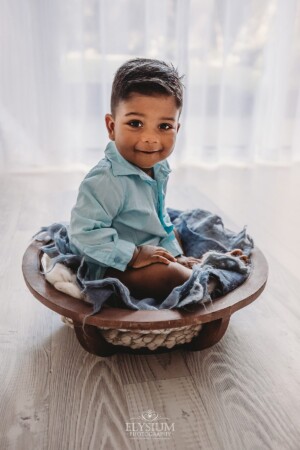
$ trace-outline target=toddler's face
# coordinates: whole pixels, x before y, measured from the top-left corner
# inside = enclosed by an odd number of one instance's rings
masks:
[[[115,116],[108,114],[105,116],[106,124],[109,134],[110,139],[114,141],[119,152],[126,160],[145,171],[151,168],[157,163],[167,158],[172,152],[175,145],[177,133],[179,129],[179,110],[172,96],[145,96],[134,92],[129,98],[119,103],[116,109]]]

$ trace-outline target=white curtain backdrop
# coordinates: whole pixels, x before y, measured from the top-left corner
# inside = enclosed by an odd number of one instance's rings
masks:
[[[177,164],[189,163],[199,165],[268,163],[287,164],[300,160],[300,1],[295,0],[52,0],[0,0],[0,164],[2,170],[30,170],[36,168],[71,170],[79,165],[90,166],[101,158],[108,139],[104,126],[104,114],[109,111],[110,86],[116,69],[127,59],[138,56],[157,58],[172,62],[185,76],[185,104],[182,116],[182,125],[173,162]]]

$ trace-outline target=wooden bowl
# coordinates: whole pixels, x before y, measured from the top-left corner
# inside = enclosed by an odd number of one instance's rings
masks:
[[[251,257],[251,271],[249,276],[243,284],[228,294],[215,300],[211,303],[203,305],[199,304],[192,312],[175,309],[165,309],[157,311],[133,310],[109,307],[104,307],[99,314],[85,317],[92,312],[92,307],[85,302],[58,291],[45,278],[40,272],[42,251],[42,242],[34,241],[25,251],[22,264],[23,275],[28,288],[34,296],[46,306],[61,315],[71,319],[77,338],[84,349],[99,356],[109,356],[119,352],[139,354],[149,354],[166,352],[180,348],[195,351],[201,350],[216,344],[223,336],[227,328],[232,314],[257,299],[266,285],[268,273],[268,264],[262,252],[256,246],[253,250]]]

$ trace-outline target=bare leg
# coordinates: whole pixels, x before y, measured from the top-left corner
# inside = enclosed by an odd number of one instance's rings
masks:
[[[105,278],[110,277],[119,279],[125,286],[127,286],[133,296],[138,299],[149,297],[159,300],[165,299],[171,292],[174,288],[182,284],[189,279],[192,273],[192,269],[175,262],[171,262],[169,265],[158,263],[154,264],[138,269],[128,269],[123,272],[113,268],[109,268],[106,272]],[[229,252],[226,254],[238,257],[247,263],[248,259],[239,248]],[[213,277],[209,280],[208,287],[208,292],[211,293],[215,288],[218,282]]]
[[[110,268],[107,271],[105,277],[109,277],[118,278],[130,291],[135,298],[140,299],[147,297],[151,297],[160,300],[162,300],[167,297],[174,288],[184,283],[192,275],[192,270],[183,266],[180,263],[172,262],[168,265],[160,263],[153,264],[139,269],[128,269],[123,272],[116,269]]]

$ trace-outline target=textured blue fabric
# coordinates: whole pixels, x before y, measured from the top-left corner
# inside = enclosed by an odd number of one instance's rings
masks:
[[[248,257],[253,247],[253,241],[246,232],[246,227],[237,234],[225,228],[221,217],[204,210],[198,209],[193,210],[181,213],[180,211],[170,210],[170,217],[176,228],[181,238],[186,256],[200,257],[208,251],[213,250],[220,252],[225,252],[237,248],[242,250]]]
[[[67,224],[60,224],[56,223],[42,229],[34,236],[37,240],[50,242],[41,249],[53,259],[53,265],[60,262],[71,268],[77,275],[77,280],[83,292],[85,300],[93,305],[93,313],[99,312],[104,304],[115,307],[125,307],[136,310],[152,310],[182,308],[188,310],[195,304],[204,303],[226,294],[245,282],[251,268],[238,258],[224,253],[237,248],[243,250],[244,254],[249,256],[254,245],[252,239],[246,232],[246,227],[238,233],[229,230],[224,227],[221,217],[204,210],[198,209],[183,212],[178,210],[168,209],[169,216],[180,236],[185,255],[199,258],[209,251],[203,259],[202,263],[194,266],[191,277],[182,285],[175,288],[161,303],[151,297],[138,300],[131,296],[128,288],[115,278],[93,279],[90,274],[95,272],[90,269],[90,263],[83,257],[72,253],[69,240]],[[208,282],[212,277],[217,281],[216,287],[210,295],[208,292]]]

